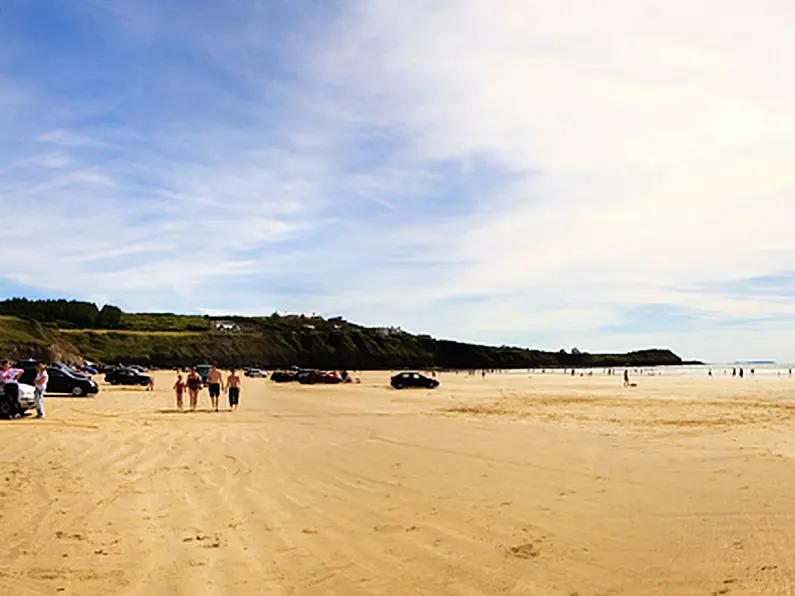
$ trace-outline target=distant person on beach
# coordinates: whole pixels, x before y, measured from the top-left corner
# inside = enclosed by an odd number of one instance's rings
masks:
[[[185,383],[181,374],[178,374],[177,380],[173,387],[176,397],[176,401],[177,407],[180,411],[183,410],[183,394],[187,387]]]
[[[36,367],[37,373],[34,382],[34,401],[37,414],[36,418],[43,419],[45,415],[43,407],[43,400],[48,381],[48,375],[46,370],[46,366],[42,363],[38,363]]]
[[[154,391],[154,377],[150,376],[149,380],[147,384],[146,391]]]
[[[196,410],[198,399],[198,394],[203,384],[201,376],[198,373],[193,367],[188,375],[186,383],[189,394],[190,403],[190,407],[192,411]]]
[[[624,387],[629,386],[630,383],[628,370],[625,370],[624,373],[623,377]]]
[[[711,376],[709,377],[713,376],[712,369],[709,369],[708,374],[708,376]]]
[[[3,389],[6,400],[10,403],[14,418],[20,418],[19,390],[18,379],[25,372],[21,369],[11,368],[9,361],[3,361],[0,371],[0,380],[3,384]]]
[[[211,405],[216,411],[219,411],[219,401],[222,383],[222,374],[220,370],[219,371],[214,363],[207,376]]]
[[[739,377],[742,378],[744,377],[744,370],[745,369],[741,368],[739,370]]]
[[[737,371],[736,368],[733,368],[732,371],[732,375],[733,377],[737,375]]]
[[[235,411],[239,408],[240,386],[240,378],[237,374],[235,369],[233,367],[227,379],[226,388],[228,392],[228,395],[230,410]]]

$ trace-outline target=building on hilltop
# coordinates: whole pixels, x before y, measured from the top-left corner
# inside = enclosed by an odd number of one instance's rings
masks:
[[[379,335],[383,337],[402,335],[407,333],[399,327],[389,326],[391,327],[376,327],[372,329]]]
[[[244,323],[238,323],[234,321],[222,319],[212,319],[210,322],[211,330],[230,333],[251,332],[256,330],[256,326]]]

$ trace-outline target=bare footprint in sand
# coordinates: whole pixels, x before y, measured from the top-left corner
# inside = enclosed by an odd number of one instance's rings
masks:
[[[540,549],[537,543],[525,543],[509,548],[507,551],[507,555],[515,558],[528,559],[537,558],[540,554]]]

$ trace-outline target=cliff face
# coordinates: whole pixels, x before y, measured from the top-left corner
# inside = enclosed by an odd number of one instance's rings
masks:
[[[186,333],[182,334],[69,332],[68,338],[89,360],[149,364],[164,367],[184,366],[201,362],[215,362],[222,366],[260,365],[264,367],[282,367],[294,364],[325,369],[450,368],[469,369],[496,368],[650,366],[681,364],[681,359],[669,350],[645,350],[627,354],[601,355],[584,354],[579,357],[557,353],[513,348],[497,348],[407,335],[395,337],[379,337],[364,331],[351,331],[339,333],[270,331],[259,333]]]
[[[576,352],[548,352],[509,347],[492,347],[437,339],[400,332],[389,333],[348,323],[340,319],[325,320],[317,317],[289,317],[227,318],[229,331],[210,331],[213,322],[201,317],[181,317],[177,315],[129,315],[124,312],[119,321],[127,328],[114,330],[84,329],[61,329],[51,322],[43,324],[35,320],[0,315],[0,356],[12,359],[27,358],[69,361],[87,360],[110,363],[120,362],[166,367],[184,366],[204,362],[215,362],[224,367],[252,365],[275,368],[293,365],[330,369],[456,368],[460,369],[648,366],[682,364],[681,359],[669,350],[646,350],[622,354],[591,354]]]
[[[0,316],[0,358],[5,359],[16,360],[22,358],[32,358],[50,361],[73,362],[82,362],[83,358],[80,352],[57,329],[43,325],[37,321],[8,316]]]

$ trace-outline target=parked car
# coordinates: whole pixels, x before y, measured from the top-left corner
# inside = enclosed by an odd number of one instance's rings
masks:
[[[251,368],[246,370],[244,374],[246,377],[255,378],[267,378],[268,374],[260,369],[255,368]]]
[[[69,375],[86,380],[90,380],[90,375],[79,371],[65,364],[61,363],[53,363],[48,366],[48,370],[58,370],[68,375]]]
[[[298,371],[291,370],[289,371],[274,371],[270,376],[271,381],[279,383],[292,382],[298,381],[299,373]]]
[[[206,385],[208,381],[208,375],[213,366],[207,364],[203,364],[195,367],[197,372],[201,377],[204,384]]]
[[[79,372],[81,372],[88,375],[93,375],[98,374],[98,370],[96,368],[86,365],[83,366],[79,368]]]
[[[75,397],[81,397],[96,394],[99,390],[97,383],[85,375],[72,373],[67,367],[60,368],[58,365],[48,366],[47,372],[48,380],[46,394],[69,394]],[[37,370],[32,368],[26,366],[22,375],[18,381],[33,386]]]
[[[2,383],[0,383],[0,417],[5,418],[11,418],[17,414],[22,415],[28,410],[33,408],[35,404],[34,399],[34,387],[28,383],[18,382],[19,391],[18,392],[18,407],[6,399]]]
[[[391,378],[391,384],[395,389],[412,388],[421,388],[432,389],[439,386],[439,381],[435,379],[427,377],[417,372],[401,372]]]
[[[341,383],[342,379],[335,374],[317,370],[303,371],[298,377],[298,381],[302,384],[315,384],[319,383],[326,384],[332,384]]]
[[[108,372],[105,376],[105,382],[114,385],[146,386],[150,384],[151,380],[150,376],[141,374],[133,369],[123,368],[118,368]]]

